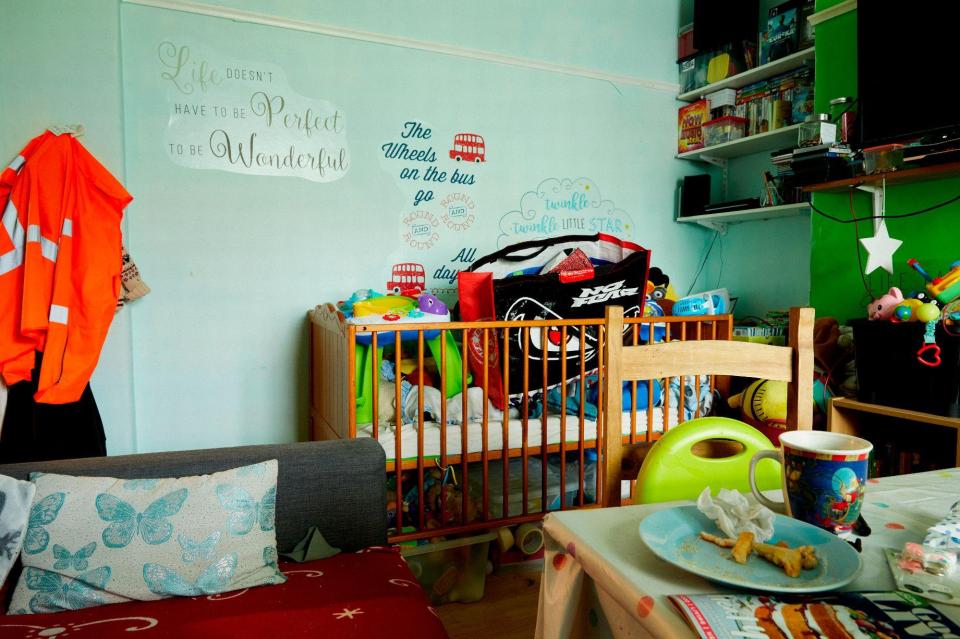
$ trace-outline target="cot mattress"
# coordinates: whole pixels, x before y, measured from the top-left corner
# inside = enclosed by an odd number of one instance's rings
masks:
[[[550,415],[547,419],[547,444],[559,444],[562,438],[573,449],[580,440],[580,416],[572,415],[564,416],[561,428],[561,415]],[[423,450],[424,458],[432,459],[441,456],[440,423],[425,420]],[[403,460],[418,459],[418,424],[406,424],[402,426],[401,454]],[[385,451],[388,462],[396,459],[396,429],[394,425],[380,427],[377,439]],[[503,420],[496,421],[490,420],[487,430],[487,451],[495,451],[504,449]],[[470,422],[466,424],[468,453],[482,453],[483,434],[481,422]],[[462,452],[461,424],[448,424],[446,432],[446,455],[457,455]],[[523,419],[510,419],[508,428],[507,447],[517,449],[523,446]],[[543,435],[541,417],[527,421],[527,446],[540,447]],[[583,441],[591,441],[597,438],[597,421],[585,419],[583,425]],[[664,432],[663,408],[657,407],[653,409],[653,432]],[[647,411],[637,410],[636,415],[636,430],[639,436],[647,432]],[[625,411],[622,415],[622,433],[628,436],[631,432],[631,413]],[[373,437],[372,425],[357,425],[357,437]],[[668,417],[668,427],[675,427],[679,422],[676,408],[671,406]]]

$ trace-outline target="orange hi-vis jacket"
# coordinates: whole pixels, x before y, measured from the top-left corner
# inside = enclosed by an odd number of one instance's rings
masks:
[[[44,352],[35,400],[44,403],[60,404],[78,401],[93,372],[114,313],[120,285],[121,257],[121,222],[123,209],[132,199],[121,184],[73,137],[46,132],[29,143],[17,157],[0,175],[0,208],[3,212],[0,233],[0,297],[5,311],[0,316],[0,370],[7,385],[31,379],[35,349]]]

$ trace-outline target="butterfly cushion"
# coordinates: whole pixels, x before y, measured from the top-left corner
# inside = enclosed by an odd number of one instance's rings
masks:
[[[0,474],[0,587],[2,587],[19,553],[27,526],[30,507],[35,491],[35,486],[29,482],[20,481]]]
[[[207,475],[179,478],[129,480],[33,473],[36,491],[23,536],[23,571],[10,605],[9,614],[46,613],[135,600],[152,600],[172,596],[202,596],[286,581],[277,568],[275,521],[277,460]]]

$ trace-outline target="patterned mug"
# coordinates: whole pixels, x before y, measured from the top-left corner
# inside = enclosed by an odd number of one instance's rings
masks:
[[[754,496],[765,506],[811,524],[839,534],[849,532],[857,521],[862,505],[867,476],[869,455],[873,447],[867,440],[839,433],[808,430],[787,431],[780,435],[780,449],[761,451],[755,454],[751,460],[749,470],[749,483]],[[756,465],[763,457],[781,461],[782,471],[784,502],[774,502],[762,495],[757,488],[755,479]]]

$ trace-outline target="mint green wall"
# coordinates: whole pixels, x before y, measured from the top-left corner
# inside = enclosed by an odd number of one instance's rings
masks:
[[[865,265],[867,252],[857,243],[853,224],[838,224],[814,214],[812,228],[811,280],[812,284],[811,301],[820,316],[837,316],[841,321],[865,316],[865,306],[871,299],[861,279],[857,256],[858,249]],[[874,295],[879,295],[892,285],[908,290],[922,289],[923,281],[905,262],[910,258],[917,258],[930,274],[944,273],[953,261],[960,259],[960,244],[956,221],[960,206],[956,203],[936,211],[912,218],[887,220],[889,235],[904,242],[894,255],[895,272],[891,277],[880,268],[866,280]],[[817,110],[823,111],[832,97],[843,95],[855,96],[857,87],[856,14],[851,12],[817,26],[816,89]],[[892,187],[887,190],[887,214],[893,214],[914,211],[953,198],[960,190],[960,180],[949,179]],[[851,220],[849,195],[815,195],[814,206],[838,217]],[[871,204],[868,194],[854,196],[854,206],[858,217],[869,215]],[[860,238],[873,236],[872,222],[860,223]],[[818,11],[835,4],[837,0],[826,1],[817,2]]]
[[[112,173],[124,180],[122,113],[120,79],[119,5],[116,0],[32,0],[32,2],[4,2],[0,31],[0,106],[0,163],[4,164],[18,152],[29,139],[56,123],[83,123],[87,132],[82,141]],[[136,449],[133,409],[133,387],[130,312],[122,311],[115,317],[103,352],[102,361],[92,380],[92,387],[105,423],[110,451],[127,452]]]
[[[319,2],[311,0],[213,0],[208,4],[301,20],[321,22],[346,28],[542,60],[675,83],[676,26],[679,22],[679,0],[610,0],[549,2],[544,0],[518,3],[512,0],[486,0],[482,2],[419,0],[392,3],[379,0],[352,0],[348,2]]]
[[[783,219],[761,220],[729,225],[727,235],[723,237],[723,259],[711,258],[711,273],[718,273],[715,280],[728,289],[731,295],[739,297],[735,311],[737,316],[763,316],[768,310],[781,310],[809,304],[810,286],[809,274],[811,221],[808,214]],[[769,153],[765,152],[730,161],[728,200],[760,196],[762,171],[772,169]]]
[[[654,259],[685,289],[710,238],[708,234],[672,223],[676,181],[690,168],[670,159],[676,146],[674,93],[589,79],[131,5],[114,0],[38,0],[4,15],[0,54],[16,63],[2,65],[0,153],[12,156],[26,140],[54,122],[84,122],[87,145],[125,183],[136,198],[127,211],[128,243],[153,293],[118,314],[94,382],[113,453],[294,440],[304,435],[307,420],[305,310],[318,302],[336,299],[359,287],[380,286],[393,258],[402,255],[395,217],[406,201],[377,159],[378,145],[406,119],[428,117],[449,126],[480,124],[496,138],[503,161],[488,165],[480,193],[484,215],[471,242],[484,251],[494,249],[496,222],[528,191],[548,177],[589,177],[637,223],[637,239],[654,250]],[[349,115],[352,169],[344,179],[328,184],[185,169],[156,154],[158,100],[145,76],[153,72],[155,45],[146,38],[190,35],[231,57],[280,65],[298,92],[337,103]],[[675,81],[675,32],[679,19],[677,2],[538,3],[534,6],[469,2],[385,4],[371,1],[338,3],[230,1],[235,8],[637,76],[659,83]],[[487,96],[478,106],[462,83],[465,77]]]

